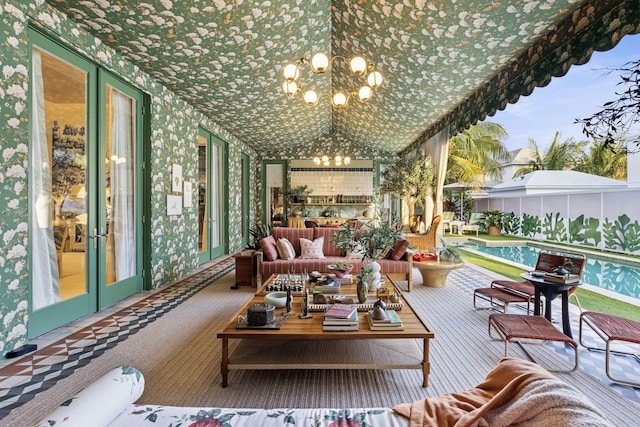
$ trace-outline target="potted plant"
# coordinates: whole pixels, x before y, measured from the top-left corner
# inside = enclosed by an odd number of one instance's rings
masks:
[[[306,202],[313,190],[309,189],[307,185],[300,185],[290,189],[287,194],[287,198],[290,202],[295,203],[300,203],[300,207],[292,207],[291,212],[292,216],[296,217],[305,214],[306,208]]]
[[[484,212],[484,220],[488,235],[495,236],[501,235],[501,232],[503,223],[504,215],[501,211],[497,210],[493,210]]]
[[[384,257],[386,253],[392,249],[396,241],[401,237],[403,232],[401,222],[396,220],[389,222],[381,220],[377,214],[372,220],[361,226],[357,226],[352,222],[349,221],[342,225],[333,235],[333,240],[338,248],[348,253],[356,253],[361,255],[363,264],[363,270],[359,277],[368,284],[371,291],[378,285],[380,278],[380,266],[376,261]]]

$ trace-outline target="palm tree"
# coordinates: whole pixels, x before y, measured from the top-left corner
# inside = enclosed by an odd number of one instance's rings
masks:
[[[608,145],[596,140],[594,140],[589,149],[582,157],[574,170],[595,175],[616,179],[624,181],[627,179],[627,151],[623,142],[619,142],[612,146]]]
[[[502,173],[502,163],[510,159],[509,151],[501,140],[507,136],[507,132],[500,124],[489,122],[480,122],[451,138],[449,147],[447,176],[445,180],[449,183],[456,182],[462,182],[467,184],[471,187],[479,187],[488,179],[500,180]]]
[[[570,170],[575,168],[582,157],[584,153],[584,147],[589,143],[586,141],[576,142],[572,137],[563,142],[559,142],[560,132],[556,132],[553,140],[546,152],[542,153],[534,139],[529,138],[529,144],[534,153],[534,159],[531,160],[528,166],[522,167],[515,172],[513,178],[525,175],[531,172],[539,170]]]

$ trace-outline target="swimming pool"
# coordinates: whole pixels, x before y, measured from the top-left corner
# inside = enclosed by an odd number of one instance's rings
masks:
[[[582,277],[583,283],[605,290],[608,295],[612,293],[640,300],[640,267],[588,255]],[[465,249],[470,249],[499,258],[534,268],[541,248],[527,245],[507,246],[487,246],[479,244],[471,244],[467,242],[464,246]]]

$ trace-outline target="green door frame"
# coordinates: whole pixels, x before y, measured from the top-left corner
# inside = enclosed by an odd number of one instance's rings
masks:
[[[94,265],[87,261],[86,267],[86,293],[74,297],[42,308],[36,311],[32,311],[33,294],[32,296],[33,282],[29,287],[29,308],[28,337],[32,338],[84,316],[97,311],[98,302],[97,291],[97,273]],[[86,72],[87,76],[87,112],[86,123],[88,129],[96,129],[97,121],[97,107],[98,69],[95,64],[74,52],[59,44],[45,34],[30,26],[29,35],[30,52],[32,52],[35,46],[60,59]],[[85,141],[87,157],[91,148],[97,146],[97,132],[88,132]],[[95,259],[95,251],[88,245],[86,260]],[[95,221],[89,217],[85,229],[90,230],[95,226]],[[31,108],[32,88],[30,84],[29,91],[29,108]],[[32,204],[29,203],[29,218],[31,218]],[[33,145],[29,142],[30,158]],[[34,140],[29,129],[29,141]],[[38,243],[30,240],[30,246]],[[30,63],[34,56],[30,54]],[[30,69],[34,69],[31,62]],[[32,200],[32,194],[28,200]],[[32,260],[30,255],[30,265]]]
[[[106,239],[99,239],[101,247],[98,274],[98,282],[100,286],[98,290],[100,310],[143,289],[143,217],[144,201],[147,197],[144,190],[143,160],[143,144],[145,135],[144,130],[144,114],[145,96],[142,92],[117,78],[107,71],[99,70],[99,98],[98,102],[100,123],[99,130],[100,134],[99,141],[100,152],[98,158],[106,159],[106,86],[110,86],[135,100],[136,104],[135,121],[136,119],[135,176],[136,182],[135,186],[136,238],[136,275],[110,285],[106,285]],[[105,186],[98,186],[93,193],[97,196],[96,205],[98,209],[98,217],[99,229],[106,230],[107,223],[106,210],[101,208],[100,201],[106,201]],[[105,176],[106,166],[104,162],[99,161],[99,179],[95,179],[94,183],[101,182],[101,178]]]
[[[241,200],[241,213],[242,217],[241,228],[241,246],[244,248],[249,246],[250,210],[250,159],[249,155],[245,153],[241,153],[241,193],[242,191]]]
[[[207,140],[207,157],[206,161],[207,165],[207,229],[203,232],[207,232],[207,248],[198,254],[198,263],[202,264],[228,253],[228,230],[229,226],[228,209],[228,152],[228,144],[223,140],[216,136],[206,129],[201,127],[197,134]],[[214,178],[211,173],[213,164],[213,157],[211,154],[214,148],[220,149],[219,169],[219,173],[221,181],[217,183],[219,196],[219,204],[213,199],[212,188],[215,183]],[[218,206],[220,235],[219,238],[220,244],[214,248],[212,245],[212,225],[211,217],[213,206]]]
[[[266,217],[266,207],[269,202],[266,185],[267,181],[266,172],[267,174],[267,165],[272,164],[281,165],[283,177],[283,192],[286,192],[288,187],[288,177],[287,173],[288,167],[288,162],[285,160],[262,160],[262,172],[261,176],[262,184],[262,211],[261,216],[263,224],[271,224],[271,219]],[[283,226],[287,221],[288,203],[285,196],[283,203]]]

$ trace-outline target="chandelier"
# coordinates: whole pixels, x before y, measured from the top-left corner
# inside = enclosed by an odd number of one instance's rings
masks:
[[[317,105],[321,97],[325,96],[329,98],[332,106],[336,108],[345,108],[350,98],[356,96],[360,102],[365,103],[372,97],[374,89],[381,85],[383,78],[381,73],[375,69],[374,65],[367,62],[361,55],[350,58],[338,55],[328,58],[324,53],[316,53],[310,61],[303,57],[296,63],[287,64],[284,69],[283,91],[290,97],[294,97],[297,93],[301,94],[304,101],[309,107]],[[326,94],[318,94],[315,90],[307,88],[301,81],[301,71],[307,67],[314,74],[322,74],[328,71],[337,64],[338,60],[344,65],[348,64],[353,87],[341,88],[330,96]]]
[[[317,156],[313,158],[313,162],[317,165],[330,166],[331,164],[331,160],[333,160],[335,166],[349,165],[352,159],[348,156],[342,157],[341,155],[337,155],[332,159],[326,155],[321,156]]]

